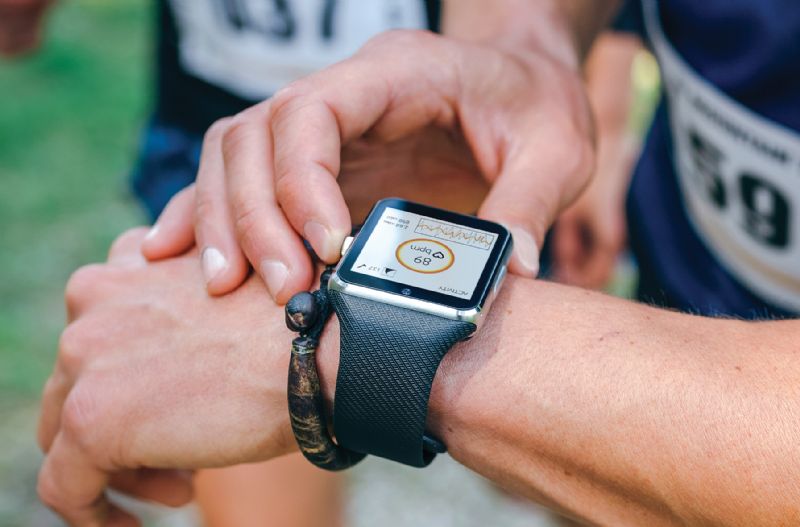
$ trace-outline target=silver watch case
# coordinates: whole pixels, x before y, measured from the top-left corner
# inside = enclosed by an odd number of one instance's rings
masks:
[[[466,310],[462,310],[436,303],[346,282],[338,274],[339,267],[352,246],[354,237],[350,236],[345,239],[342,247],[340,260],[328,283],[328,289],[338,291],[342,293],[437,316],[448,319],[473,323],[476,327],[476,332],[479,330],[506,277],[508,263],[513,247],[513,243],[510,237],[500,256],[497,260],[492,275],[477,307]]]

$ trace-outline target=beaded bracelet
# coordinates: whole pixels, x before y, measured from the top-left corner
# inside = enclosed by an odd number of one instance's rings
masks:
[[[285,308],[286,325],[292,331],[299,332],[300,336],[293,339],[288,378],[288,405],[292,429],[298,445],[305,458],[318,467],[332,471],[339,471],[353,466],[365,458],[365,454],[349,450],[335,443],[331,436],[326,416],[316,363],[316,351],[322,331],[331,314],[331,308],[326,286],[334,267],[328,266],[321,275],[320,288],[312,293],[302,292],[295,295],[290,299]]]

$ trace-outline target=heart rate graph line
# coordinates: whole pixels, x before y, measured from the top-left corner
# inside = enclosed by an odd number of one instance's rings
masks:
[[[440,239],[486,250],[491,248],[495,239],[495,235],[481,231],[477,231],[449,224],[427,219],[420,219],[415,230],[416,233],[430,236]]]

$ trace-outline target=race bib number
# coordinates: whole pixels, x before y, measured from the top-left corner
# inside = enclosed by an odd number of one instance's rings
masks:
[[[179,33],[179,52],[182,65],[189,73],[247,99],[256,100],[264,99],[288,83],[350,56],[374,35],[395,28],[425,28],[427,24],[423,0],[170,0]]]
[[[800,311],[800,135],[747,109],[699,76],[679,55],[669,42],[661,29],[656,0],[647,0],[645,4],[645,19],[662,71],[668,97],[674,146],[674,163],[690,219],[701,237],[720,262],[742,283],[766,300],[790,310]]]

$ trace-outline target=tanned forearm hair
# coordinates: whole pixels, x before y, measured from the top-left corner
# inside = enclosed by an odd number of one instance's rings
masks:
[[[444,440],[452,457],[501,486],[591,524],[620,526],[633,525],[796,525],[800,523],[800,458],[797,454],[800,433],[800,320],[751,322],[681,314],[580,289],[510,276],[479,334],[454,348],[445,358],[437,374],[431,395],[428,425],[434,435]],[[324,392],[332,399],[338,358],[338,329],[335,320],[326,331],[320,357]]]

